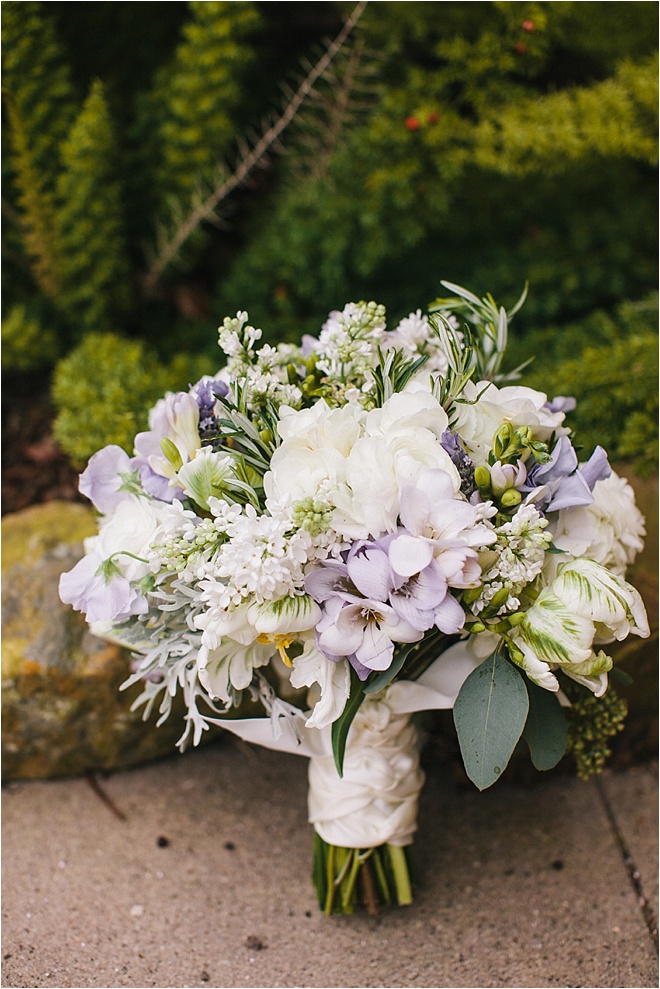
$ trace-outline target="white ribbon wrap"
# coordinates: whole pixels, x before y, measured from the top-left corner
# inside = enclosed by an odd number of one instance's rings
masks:
[[[279,720],[277,734],[271,718],[214,720],[244,740],[277,750],[309,757],[309,819],[321,837],[331,845],[365,849],[387,843],[399,846],[410,844],[416,827],[417,805],[424,777],[419,765],[418,734],[409,717],[416,711],[452,708],[463,682],[481,661],[468,650],[465,642],[459,642],[441,655],[417,681],[398,680],[376,696],[367,695],[356,716],[347,739],[343,778],[339,777],[333,759],[330,728],[306,728],[304,713]]]
[[[391,689],[377,699],[366,698],[361,706],[350,729],[343,767],[343,778],[339,777],[332,755],[311,757],[309,764],[309,788],[308,799],[309,819],[320,836],[329,844],[352,848],[367,848],[387,843],[401,846],[410,844],[416,827],[418,798],[424,781],[424,775],[419,765],[418,731],[410,721],[411,714],[396,714],[388,702]]]

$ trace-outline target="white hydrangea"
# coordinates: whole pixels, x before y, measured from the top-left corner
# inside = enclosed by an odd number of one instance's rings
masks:
[[[592,559],[621,577],[644,546],[643,538],[646,533],[643,515],[636,506],[633,488],[625,479],[613,472],[609,477],[596,483],[593,490],[594,502],[590,505],[560,510],[554,523],[554,544],[575,558]]]

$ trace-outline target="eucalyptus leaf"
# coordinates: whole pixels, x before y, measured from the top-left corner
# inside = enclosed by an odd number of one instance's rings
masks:
[[[565,753],[568,739],[566,717],[557,697],[554,693],[528,681],[527,686],[529,697],[529,712],[523,732],[523,737],[527,743],[533,764],[539,771],[548,770],[554,767]]]
[[[462,685],[454,706],[454,720],[467,775],[481,791],[492,785],[502,774],[523,731],[529,708],[528,694],[521,675],[515,667],[496,650],[493,654],[471,673]]]
[[[332,750],[335,763],[339,776],[343,778],[343,764],[348,733],[355,716],[365,696],[364,682],[360,681],[352,666],[350,672],[350,693],[342,714],[333,722],[331,732]]]

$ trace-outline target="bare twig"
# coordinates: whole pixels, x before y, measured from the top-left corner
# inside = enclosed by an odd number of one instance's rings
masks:
[[[96,795],[115,816],[122,821],[126,821],[126,816],[124,812],[118,808],[101,786],[96,776],[93,771],[89,771],[84,775],[87,781],[92,790]]]
[[[200,203],[196,206],[179,226],[173,236],[162,248],[151,264],[144,280],[144,287],[147,295],[152,293],[164,271],[174,259],[183,245],[200,224],[209,218],[218,206],[228,195],[245,182],[254,169],[261,163],[268,152],[273,149],[281,134],[295,118],[301,106],[310,95],[317,81],[326,71],[347,40],[366,8],[368,0],[362,0],[356,6],[340,32],[321,57],[311,69],[279,117],[264,133],[251,150],[242,151],[238,165],[232,174],[223,181]]]

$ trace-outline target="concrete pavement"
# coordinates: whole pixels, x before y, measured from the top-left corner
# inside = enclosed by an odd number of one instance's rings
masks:
[[[306,818],[306,760],[226,741],[98,781],[112,806],[84,779],[7,784],[3,794],[3,987],[551,987],[654,987],[658,985],[657,934],[657,765],[643,765],[587,783],[562,775],[527,787],[504,780],[482,794],[459,783],[450,765],[428,766],[415,851],[420,873],[414,906],[367,916],[325,918],[319,911],[309,879],[312,837]]]

